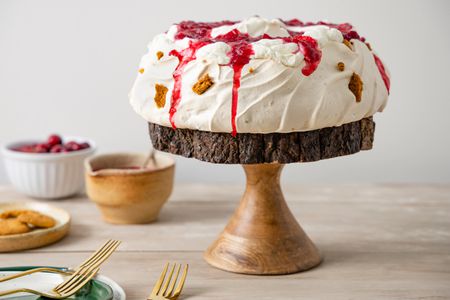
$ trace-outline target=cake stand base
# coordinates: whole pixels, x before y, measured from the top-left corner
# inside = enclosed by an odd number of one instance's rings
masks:
[[[243,165],[247,179],[246,189],[239,206],[226,227],[219,237],[205,252],[204,257],[209,264],[220,269],[237,273],[261,275],[289,274],[307,270],[320,264],[321,258],[318,250],[299,225],[287,206],[280,187],[280,176],[283,164],[272,163],[268,164]]]

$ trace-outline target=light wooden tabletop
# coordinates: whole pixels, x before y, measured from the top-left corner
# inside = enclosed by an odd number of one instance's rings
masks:
[[[67,210],[72,214],[73,223],[70,235],[59,243],[48,247],[20,253],[0,254],[0,266],[27,265],[57,265],[74,266],[86,258],[88,254],[106,240],[112,238],[124,241],[118,251],[102,269],[102,273],[117,281],[126,291],[128,299],[145,299],[166,261],[190,263],[190,271],[182,299],[406,299],[450,299],[450,185],[359,185],[298,186],[284,186],[285,197],[297,219],[322,252],[325,260],[320,266],[310,271],[286,276],[248,276],[229,273],[209,267],[202,258],[202,253],[223,228],[231,215],[243,190],[243,186],[209,185],[177,185],[171,198],[162,211],[158,222],[147,225],[118,226],[103,223],[95,205],[83,197],[48,202]],[[8,187],[0,187],[0,202],[19,201],[31,201]]]

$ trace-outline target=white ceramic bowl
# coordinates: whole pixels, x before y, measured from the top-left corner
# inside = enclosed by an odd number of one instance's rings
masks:
[[[9,178],[14,187],[21,192],[32,197],[51,199],[64,198],[80,192],[84,185],[84,167],[83,163],[84,159],[93,154],[96,150],[96,146],[94,142],[88,139],[80,137],[63,136],[63,141],[89,142],[90,148],[72,152],[52,153],[27,153],[11,150],[26,144],[38,143],[39,141],[28,140],[9,144],[2,147],[2,151],[5,167]]]

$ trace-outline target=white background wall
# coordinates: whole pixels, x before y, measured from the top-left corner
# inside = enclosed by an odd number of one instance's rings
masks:
[[[128,103],[127,94],[135,78],[139,60],[152,36],[167,29],[173,23],[184,19],[205,20],[240,19],[256,14],[269,18],[279,17],[312,20],[326,19],[337,22],[350,21],[366,37],[391,71],[392,83],[390,102],[384,113],[376,115],[377,129],[374,150],[347,157],[301,165],[297,164],[289,165],[284,174],[284,182],[450,182],[450,98],[449,94],[450,46],[450,1],[370,1],[278,0],[274,1],[254,0],[167,1],[55,0],[0,0],[0,143],[26,138],[44,137],[53,132],[90,137],[98,142],[100,152],[121,151],[146,151],[150,146],[145,122],[133,112]],[[239,166],[215,165],[178,157],[178,181],[214,182],[231,182],[242,180],[243,176]],[[0,184],[7,181],[3,168],[0,163]]]

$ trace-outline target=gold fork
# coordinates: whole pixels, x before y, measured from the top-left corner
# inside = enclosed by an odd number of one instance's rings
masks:
[[[188,269],[188,265],[186,264],[183,271],[181,278],[178,283],[177,287],[174,292],[174,288],[178,278],[181,268],[181,264],[179,264],[175,275],[173,278],[174,271],[177,265],[175,262],[167,278],[165,281],[166,274],[170,264],[167,262],[164,268],[159,279],[155,285],[150,295],[147,300],[176,300],[180,295],[184,285],[187,275]]]
[[[86,267],[70,275],[64,282],[57,287],[50,291],[38,291],[33,289],[27,288],[16,289],[0,292],[0,296],[3,296],[18,293],[29,293],[49,298],[56,299],[63,299],[67,298],[71,296],[77,292],[87,284],[98,272],[99,268]]]
[[[97,267],[101,265],[116,249],[119,246],[121,242],[117,240],[109,240],[105,243],[95,252],[86,260],[80,265],[74,269],[75,273],[79,270],[85,267]],[[0,282],[4,282],[10,280],[24,276],[39,272],[45,272],[58,273],[64,275],[70,275],[74,272],[69,272],[59,269],[53,268],[43,267],[41,268],[37,268],[15,274],[9,276],[5,276],[0,278]]]

